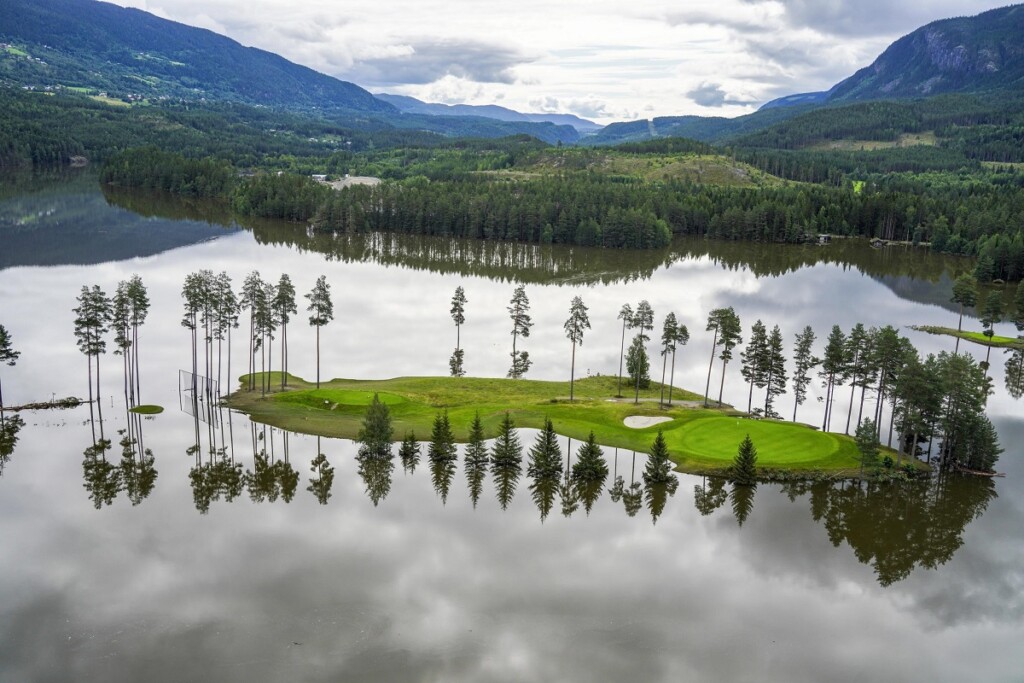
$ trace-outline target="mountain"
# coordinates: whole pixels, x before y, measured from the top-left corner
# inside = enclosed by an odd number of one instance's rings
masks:
[[[704,117],[695,115],[671,117],[658,117],[653,119],[609,124],[595,134],[583,137],[579,144],[590,146],[614,145],[629,142],[637,142],[666,137],[683,137],[710,143],[722,142],[741,135],[757,132],[813,109],[812,104],[761,109],[753,113],[732,118],[722,117]]]
[[[873,99],[909,98],[954,92],[972,92],[1001,89],[1019,89],[1024,86],[1024,5],[1015,5],[985,12],[976,16],[947,19],[934,22],[918,29],[890,45],[872,64],[836,85],[828,93],[827,102],[844,102]]]
[[[768,110],[776,108],[808,104],[819,104],[825,102],[828,97],[828,91],[818,91],[784,96],[770,101],[762,105],[758,111]]]
[[[225,36],[160,18],[142,11],[91,0],[3,0],[0,4],[0,42],[8,44],[0,54],[0,79],[20,86],[77,88],[140,98],[212,99],[297,108],[386,113],[395,110],[362,88],[293,63],[273,53],[244,46]]]
[[[450,137],[502,137],[527,134],[552,144],[574,142],[580,137],[576,129],[562,122],[537,121],[528,117],[501,121],[501,117],[409,115],[356,85],[320,73],[263,50],[247,47],[213,32],[162,19],[146,12],[91,0],[0,0],[0,86],[88,97],[112,104],[143,102],[235,103],[311,114],[365,129],[390,129],[431,132]]]
[[[559,125],[570,125],[582,134],[592,133],[603,128],[600,124],[569,114],[537,113],[523,113],[496,105],[479,105],[427,103],[412,97],[382,93],[377,93],[376,97],[394,106],[402,112],[438,116],[476,116],[510,122],[547,122]]]

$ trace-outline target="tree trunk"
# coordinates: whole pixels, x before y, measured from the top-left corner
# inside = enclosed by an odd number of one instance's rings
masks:
[[[713,338],[713,342],[711,355],[709,363],[709,368],[705,393],[704,407],[708,408],[708,403],[710,387],[710,382],[714,358],[714,352],[717,345],[717,337],[718,329],[716,328]]]
[[[676,349],[674,345],[672,352],[672,359],[670,379],[669,386],[669,396],[668,405],[671,406],[672,404],[672,399],[674,383],[674,367],[676,355]]]
[[[570,387],[570,402],[573,402],[574,398],[574,371],[575,349],[576,344],[574,340],[572,347],[572,360],[571,364]]]
[[[845,434],[849,435],[850,426],[852,417],[852,409],[855,398],[855,393],[857,377],[855,374],[851,380],[851,397],[849,405],[847,421],[845,430]]]
[[[749,380],[748,403],[748,415],[751,414],[752,406],[752,393],[754,385],[753,379]]]
[[[661,382],[661,388],[659,402],[659,406],[664,404],[665,382],[666,371],[667,361],[667,352],[663,356],[663,370]]]
[[[317,366],[316,375],[316,385],[318,390],[320,387],[320,327],[318,324],[316,327],[316,362]]]
[[[621,384],[624,355],[624,342],[626,326],[626,319],[623,320],[622,339],[620,350],[620,364],[618,376],[617,397],[622,398],[621,389]]]
[[[724,387],[724,381],[726,369],[727,361],[723,359],[723,364],[722,375],[720,385],[720,390],[718,398],[718,406],[721,407],[722,406],[722,402]]]

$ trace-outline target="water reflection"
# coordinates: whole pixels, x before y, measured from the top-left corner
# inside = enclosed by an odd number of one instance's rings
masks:
[[[366,493],[375,507],[387,496],[391,489],[392,475],[394,468],[393,456],[389,453],[385,455],[381,454],[361,453],[356,456],[358,463],[358,473],[364,484]]]
[[[1019,400],[1024,394],[1024,349],[1007,351],[1008,357],[1004,365],[1005,387],[1008,394],[1013,398]]]
[[[10,461],[18,442],[20,430],[26,425],[22,417],[16,414],[7,416],[4,411],[0,410],[0,475],[2,477],[5,467]]]
[[[309,484],[306,490],[313,494],[320,505],[326,505],[331,497],[334,480],[334,470],[323,451],[321,445],[321,438],[317,436],[317,455],[311,462],[310,470],[317,476],[309,478]]]
[[[950,300],[953,279],[972,268],[971,260],[908,247],[872,248],[863,241],[837,239],[827,246],[742,243],[696,238],[677,239],[670,247],[655,250],[633,251],[594,248],[523,244],[391,234],[342,234],[316,231],[293,223],[247,218],[233,219],[224,205],[104,186],[101,191],[109,204],[143,216],[227,226],[239,224],[252,232],[258,243],[290,247],[301,252],[316,252],[338,262],[367,262],[439,273],[486,277],[493,280],[551,284],[605,284],[649,279],[657,270],[686,259],[706,258],[730,271],[745,269],[760,277],[778,277],[822,262],[855,269],[879,280],[901,298],[955,310]]]

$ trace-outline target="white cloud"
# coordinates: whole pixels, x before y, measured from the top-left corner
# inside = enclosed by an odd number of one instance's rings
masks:
[[[586,4],[497,0],[484,4],[461,0],[393,0],[356,6],[325,0],[116,0],[117,4],[138,7],[170,19],[222,32],[240,42],[275,52],[291,60],[363,86],[448,103],[501,104],[515,109],[573,113],[603,122],[638,117],[690,114],[736,115],[752,111],[757,104],[780,95],[828,88],[867,64],[892,41],[923,24],[950,16],[973,14],[1005,4],[1000,0],[925,0],[908,4],[876,0],[689,0],[684,4],[662,0],[627,5],[616,0],[592,0]]]

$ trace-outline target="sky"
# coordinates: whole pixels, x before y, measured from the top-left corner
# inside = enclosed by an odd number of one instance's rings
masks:
[[[675,115],[738,116],[778,96],[826,89],[870,63],[894,40],[933,20],[974,14],[1010,3],[1005,0],[634,0],[491,1],[463,0],[378,0],[372,3],[331,0],[114,0],[114,4],[140,8],[159,16],[224,34],[243,44],[275,52],[288,59],[371,90],[412,96],[429,102],[501,105],[524,112],[571,113],[600,123]]]

